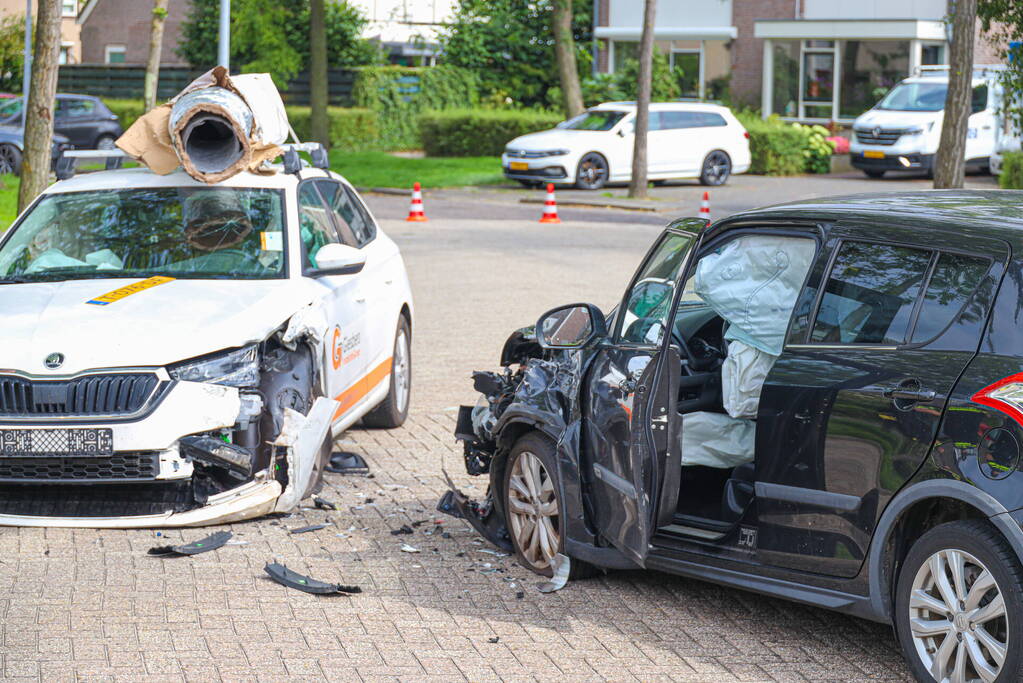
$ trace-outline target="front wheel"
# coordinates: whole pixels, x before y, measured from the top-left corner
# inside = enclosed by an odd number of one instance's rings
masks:
[[[0,145],[0,174],[16,174],[20,173],[22,161],[22,153],[17,147],[8,144]]]
[[[704,185],[715,186],[723,185],[729,179],[731,172],[731,162],[729,156],[724,152],[720,150],[716,150],[709,153],[705,159],[702,166],[700,178],[700,182]]]
[[[971,520],[943,524],[927,532],[912,546],[900,571],[895,599],[895,625],[904,654],[917,679],[956,683],[971,681],[1023,681],[1023,570],[1014,552],[1001,534],[987,522]]]
[[[370,427],[390,429],[400,427],[406,420],[409,408],[411,384],[411,360],[409,323],[401,314],[396,332],[391,362],[391,370],[389,378],[389,391],[387,397],[376,407],[364,416],[363,424]]]
[[[116,148],[116,139],[113,135],[105,134],[98,138],[95,144],[95,148],[98,150],[112,150]]]
[[[508,457],[502,482],[501,495],[507,526],[518,561],[525,567],[538,574],[549,577],[553,575],[552,562],[556,554],[563,553],[563,513],[556,467],[555,448],[552,442],[538,433],[534,432],[521,437],[514,445]],[[572,559],[570,577],[581,578],[596,571],[591,565]]]
[[[580,189],[596,190],[601,188],[606,184],[609,174],[609,168],[606,159],[598,153],[592,152],[586,154],[580,159],[576,174],[576,187]]]

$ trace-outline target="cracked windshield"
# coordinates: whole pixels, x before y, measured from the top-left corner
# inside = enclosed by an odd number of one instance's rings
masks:
[[[272,189],[219,187],[215,188],[152,188],[82,192],[45,196],[18,225],[0,249],[0,282],[25,282],[96,278],[130,278],[160,275],[179,278],[216,279],[268,279],[284,277],[284,239],[281,192]]]

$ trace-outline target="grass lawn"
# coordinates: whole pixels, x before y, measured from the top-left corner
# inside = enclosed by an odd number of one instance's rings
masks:
[[[19,178],[15,175],[2,175],[0,178],[0,232],[5,231],[8,226],[13,222],[17,215],[17,199],[19,183]]]
[[[398,157],[382,152],[370,152],[348,153],[335,149],[330,154],[331,169],[345,176],[354,185],[361,188],[382,187],[411,188],[416,181],[429,188],[494,184],[506,182],[502,175],[499,157],[446,157],[408,158]]]

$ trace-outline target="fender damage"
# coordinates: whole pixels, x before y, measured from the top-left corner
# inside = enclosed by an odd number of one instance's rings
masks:
[[[23,492],[0,503],[0,525],[51,527],[128,528],[200,526],[233,522],[291,509],[312,492],[331,448],[329,433],[337,402],[324,396],[322,365],[328,321],[321,301],[303,307],[262,340],[241,345],[241,349],[254,349],[250,364],[251,380],[238,386],[179,379],[172,368],[156,370],[162,387],[151,411],[138,421],[96,423],[95,428],[111,430],[115,455],[123,451],[153,453],[159,469],[155,477],[113,484],[59,486],[40,482],[10,487]],[[71,503],[58,499],[61,495],[79,498]]]

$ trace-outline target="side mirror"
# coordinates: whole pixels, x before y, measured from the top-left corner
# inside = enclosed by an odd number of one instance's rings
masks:
[[[608,333],[604,315],[597,307],[591,304],[573,304],[553,309],[541,316],[536,325],[536,339],[542,348],[551,349],[571,349],[584,347],[594,339],[606,337]]]
[[[366,261],[365,253],[354,247],[337,243],[330,243],[323,246],[316,252],[315,259],[317,267],[313,275],[337,275],[354,274],[360,272],[365,265]]]

